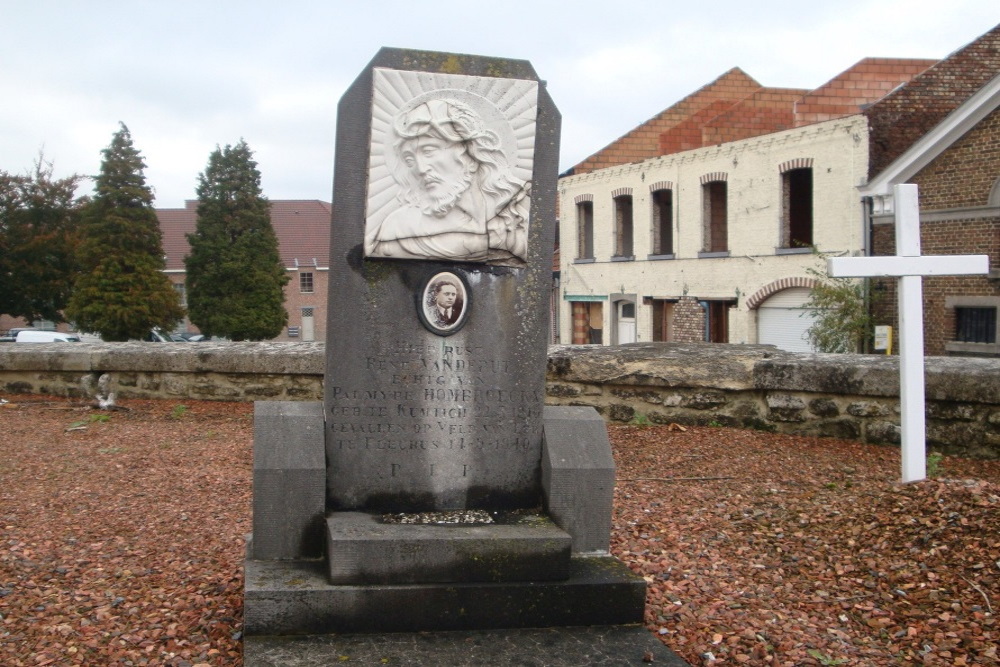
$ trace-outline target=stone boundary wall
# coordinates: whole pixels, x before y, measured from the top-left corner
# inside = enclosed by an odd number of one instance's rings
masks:
[[[895,356],[786,353],[768,345],[727,345],[703,343],[636,343],[612,348],[593,346],[556,346],[550,349],[547,388],[550,405],[591,405],[611,422],[732,426],[803,435],[836,437],[878,444],[899,444],[899,358]],[[1000,360],[929,356],[926,360],[927,438],[929,450],[982,458],[1000,458]]]
[[[45,394],[58,396],[85,397],[80,380],[89,375],[96,380],[101,374],[110,373],[114,392],[121,398],[191,399],[245,401],[268,400],[322,400],[322,379],[326,362],[323,343],[138,343],[104,343],[0,344],[0,392]]]
[[[554,346],[549,350],[546,404],[595,407],[609,422],[730,426],[812,436],[829,436],[879,444],[899,444],[898,356],[787,353],[766,345],[735,345],[700,343],[637,343],[620,346]],[[0,344],[0,394],[27,393],[85,397],[80,378],[110,373],[118,398],[234,400],[321,400],[325,355],[322,343],[188,343]],[[951,357],[926,358],[927,433],[930,450],[983,458],[1000,458],[1000,360]]]

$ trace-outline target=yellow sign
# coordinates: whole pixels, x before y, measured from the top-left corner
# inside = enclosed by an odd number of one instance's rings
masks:
[[[886,355],[891,354],[892,346],[892,326],[880,326],[875,326],[874,347],[875,351],[884,350]]]

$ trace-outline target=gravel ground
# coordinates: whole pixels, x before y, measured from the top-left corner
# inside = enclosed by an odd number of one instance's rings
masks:
[[[1000,601],[1000,463],[943,458],[930,467],[940,476],[921,483],[901,485],[898,450],[829,439],[815,439],[727,429],[611,427],[618,470],[612,550],[649,581],[646,624],[692,665],[996,665],[999,633],[994,606]]]
[[[720,428],[614,426],[609,429],[619,468],[612,550],[650,583],[646,617],[649,629],[693,665],[1000,665],[995,604],[1000,606],[1000,463],[944,458],[934,462],[931,481],[900,486],[898,451],[837,440],[802,438]],[[245,534],[250,531],[252,405],[246,403],[122,401],[123,411],[98,411],[71,400],[6,395],[0,415],[0,665],[240,665],[242,561]]]

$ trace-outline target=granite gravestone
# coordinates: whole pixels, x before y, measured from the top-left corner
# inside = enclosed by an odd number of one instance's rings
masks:
[[[393,632],[633,624],[643,619],[645,583],[608,554],[614,469],[604,423],[592,408],[543,407],[555,208],[559,115],[528,62],[384,48],[343,96],[339,107],[324,404],[258,404],[255,413],[254,474],[254,529],[245,566],[245,654],[254,656],[264,635]]]
[[[527,62],[384,50],[373,67],[352,84],[339,105],[332,247],[325,398],[327,429],[328,493],[331,509],[381,511],[526,508],[539,504],[542,409],[555,208],[559,115]]]

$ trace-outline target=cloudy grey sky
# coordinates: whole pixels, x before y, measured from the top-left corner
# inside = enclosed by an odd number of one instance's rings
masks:
[[[835,2],[716,0],[709,4],[660,0],[606,0],[481,2],[433,0],[302,1],[110,0],[87,2],[0,0],[0,171],[27,172],[42,150],[58,175],[94,174],[120,120],[127,124],[148,165],[146,175],[161,207],[178,207],[195,196],[196,181],[215,145],[234,144],[243,137],[256,153],[266,197],[331,200],[336,106],[342,93],[382,46],[523,58],[531,61],[563,116],[560,169],[564,170],[731,68],[738,66],[765,86],[816,88],[864,57],[943,58],[1000,23],[997,0],[842,0]]]

